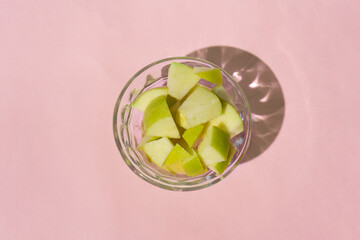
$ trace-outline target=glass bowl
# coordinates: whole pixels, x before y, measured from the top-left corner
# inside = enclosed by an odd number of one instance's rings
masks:
[[[146,66],[136,73],[124,86],[116,102],[113,115],[113,131],[116,144],[124,161],[134,173],[144,180],[160,188],[177,191],[189,191],[202,189],[218,183],[232,172],[243,158],[248,147],[250,139],[252,122],[250,108],[246,97],[237,82],[226,72],[220,67],[223,78],[223,86],[233,102],[234,106],[243,120],[244,127],[244,131],[230,140],[237,149],[231,161],[225,171],[220,175],[210,170],[203,174],[195,177],[190,177],[183,175],[173,175],[149,162],[145,154],[136,148],[137,144],[141,141],[142,137],[141,125],[143,114],[129,106],[136,98],[140,94],[149,89],[162,86],[166,86],[168,70],[171,62],[177,62],[185,64],[191,67],[204,67],[219,68],[214,64],[205,60],[188,57],[173,57],[157,61]],[[199,84],[209,87],[216,86],[206,81],[200,79]]]

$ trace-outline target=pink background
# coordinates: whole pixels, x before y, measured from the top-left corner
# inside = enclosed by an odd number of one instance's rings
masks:
[[[360,32],[359,1],[287,1],[283,0],[265,1],[174,1],[42,0],[0,0],[0,239],[107,239],[291,239],[360,239],[360,106],[359,83]],[[204,190],[186,193],[173,192],[154,187],[133,174],[122,160],[113,140],[112,129],[112,112],[118,94],[126,81],[138,70],[146,64],[165,57],[185,55],[197,49],[213,45],[227,45],[247,50],[263,59],[275,73],[282,88],[285,100],[285,116],[281,131],[271,146],[257,158],[241,165],[224,181]]]

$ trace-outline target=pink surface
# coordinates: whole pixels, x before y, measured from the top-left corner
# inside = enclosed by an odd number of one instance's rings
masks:
[[[16,1],[6,0],[0,3],[0,239],[88,239],[174,239],[360,239],[360,127],[359,62],[360,50],[359,1],[158,1],[110,1],[90,0]],[[250,51],[266,62],[275,73],[282,88],[285,100],[285,116],[281,131],[271,146],[258,157],[240,166],[225,180],[207,189],[188,193],[171,192],[154,187],[133,174],[122,160],[113,140],[112,129],[112,114],[115,101],[123,85],[138,69],[155,60],[170,56],[185,55],[197,49],[213,45],[227,45]]]

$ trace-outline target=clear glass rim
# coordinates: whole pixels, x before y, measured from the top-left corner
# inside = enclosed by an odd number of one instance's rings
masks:
[[[220,67],[213,63],[203,59],[190,57],[184,57],[172,57],[161,59],[147,65],[134,74],[126,83],[122,89],[118,97],[114,107],[113,118],[113,133],[116,144],[119,151],[123,159],[128,166],[137,176],[153,185],[164,189],[176,191],[190,191],[202,189],[213,185],[224,179],[226,177],[235,169],[244,157],[249,147],[252,129],[252,117],[249,103],[245,94],[242,89],[234,78],[230,74]],[[145,175],[137,170],[129,160],[125,152],[119,137],[118,115],[119,111],[119,107],[125,93],[128,88],[133,81],[142,73],[153,66],[168,61],[172,61],[174,60],[191,60],[205,63],[210,65],[221,70],[229,79],[231,79],[241,94],[241,96],[245,103],[248,116],[249,116],[249,128],[245,138],[245,145],[242,151],[231,168],[223,173],[223,174],[211,179],[211,181],[201,185],[188,185],[184,186],[175,184],[171,186],[154,180],[153,177]]]

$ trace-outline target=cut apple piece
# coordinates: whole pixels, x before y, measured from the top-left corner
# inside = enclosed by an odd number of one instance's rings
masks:
[[[167,157],[173,148],[173,144],[172,143],[168,138],[164,137],[147,143],[145,143],[143,148],[145,153],[150,159],[153,163],[154,162],[157,166],[162,167]]]
[[[228,103],[226,102],[222,102],[222,107],[223,111],[221,115],[218,117],[210,121],[210,124],[214,126],[218,127],[225,131],[229,133],[231,137],[235,136],[243,131],[243,122],[239,114],[235,109],[235,108]]]
[[[200,67],[194,67],[194,73],[201,78],[210,82],[221,85],[222,83],[222,75],[220,69],[216,68]]]
[[[194,144],[201,134],[204,128],[204,125],[201,124],[194,127],[188,129],[183,133],[182,137],[190,147],[193,147]]]
[[[137,145],[137,149],[142,150],[143,150],[143,147],[145,143],[155,140],[159,139],[159,137],[149,136],[144,136],[141,140],[139,144]]]
[[[167,104],[165,96],[159,96],[149,103],[149,104],[145,110],[143,120],[144,130],[146,136],[165,137],[174,138],[180,138],[180,135]]]
[[[191,156],[188,158],[183,160],[183,168],[187,176],[196,176],[206,172],[207,171],[206,167],[204,167],[200,159],[194,149],[192,149],[191,147],[189,152]]]
[[[229,148],[230,144],[230,135],[225,131],[215,126],[211,126],[205,134],[203,139],[201,143],[199,144],[198,149],[198,153],[201,158],[205,163],[207,165],[219,162],[225,161],[227,158]]]
[[[183,98],[195,85],[200,79],[201,78],[196,75],[195,75],[192,68],[186,65],[180,63],[172,62],[169,69],[167,85],[169,90],[169,95],[170,95],[179,100]]]
[[[220,99],[233,105],[233,101],[232,100],[225,89],[222,85],[218,85],[216,86],[211,90],[220,98]]]
[[[204,123],[213,119],[217,117],[221,114],[222,110],[221,102],[216,95],[205,87],[199,86],[190,94],[178,109],[176,116],[176,122],[181,126],[186,129],[188,129],[197,125]]]
[[[215,163],[207,165],[207,167],[215,172],[220,175],[223,173],[228,166],[232,159],[236,151],[236,150],[232,144],[230,144],[230,147],[228,155],[226,161]]]
[[[170,106],[170,110],[174,117],[175,117],[178,109],[187,98],[194,90],[200,86],[202,85],[196,84],[182,99],[177,101]],[[172,98],[173,98],[172,96],[168,95],[167,99]]]
[[[178,144],[176,144],[167,157],[164,163],[164,165],[172,171],[178,174],[185,174],[185,172],[183,166],[183,160],[186,159],[190,158],[191,156],[185,149]]]
[[[142,112],[144,112],[147,107],[151,101],[160,96],[167,96],[168,92],[168,88],[166,87],[159,87],[161,88],[156,88],[150,89],[140,94],[136,99],[130,106]]]

